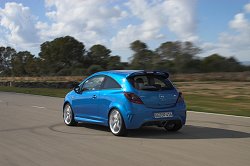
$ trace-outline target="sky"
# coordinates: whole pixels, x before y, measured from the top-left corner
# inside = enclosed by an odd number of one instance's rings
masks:
[[[190,41],[203,50],[198,56],[203,57],[216,53],[228,57],[233,56],[240,61],[250,61],[250,0],[16,0],[12,1],[0,0],[0,46],[10,46],[19,51],[27,50],[36,55],[40,52],[40,44],[46,41],[50,41],[56,38],[69,35],[81,42],[88,48],[95,44],[101,44],[112,50],[112,55],[118,55],[122,57],[122,61],[127,61],[133,53],[129,48],[129,44],[137,39],[147,43],[148,47],[153,50],[160,46],[161,43],[168,41]]]

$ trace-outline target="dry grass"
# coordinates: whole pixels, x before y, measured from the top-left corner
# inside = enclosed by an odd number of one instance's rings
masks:
[[[250,81],[250,72],[224,72],[220,73],[204,73],[186,74],[182,74],[170,75],[171,80],[180,81],[189,81],[187,82],[194,81],[242,81],[240,82]]]
[[[189,110],[207,112],[211,112],[228,114],[239,115],[250,116],[250,82],[218,82],[212,81],[214,82],[180,82],[175,84],[181,92],[182,91],[187,102]]]
[[[246,97],[250,97],[250,82],[220,82],[216,81],[218,82],[180,82],[175,84],[185,93],[188,94],[197,94],[209,96],[222,96],[225,98],[229,98]]]
[[[222,73],[205,73],[185,74],[176,74],[170,75],[171,80],[178,81],[186,81],[190,82],[197,81],[216,81],[214,80],[221,81],[249,81],[250,83],[250,72],[226,72]],[[86,76],[46,76],[44,77],[0,77],[0,82],[13,81],[33,82],[54,81],[62,82],[73,81],[79,81],[83,80]]]
[[[10,82],[8,81],[14,82],[12,81],[18,82],[22,82],[20,81],[25,82],[64,82],[73,81],[77,81],[79,82],[83,80],[86,76],[44,76],[42,77],[0,77],[0,82]]]

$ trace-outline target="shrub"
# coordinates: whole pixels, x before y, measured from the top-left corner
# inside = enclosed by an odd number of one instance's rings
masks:
[[[99,65],[91,65],[88,69],[88,71],[87,69],[88,74],[92,74],[99,71],[102,71],[104,69]]]

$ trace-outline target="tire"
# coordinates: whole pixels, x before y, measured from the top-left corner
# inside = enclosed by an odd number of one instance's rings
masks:
[[[63,111],[63,115],[64,123],[69,126],[75,126],[77,123],[74,118],[74,114],[72,109],[70,105],[70,104],[67,103],[64,107]]]
[[[112,109],[109,115],[109,127],[113,135],[118,136],[125,136],[127,134],[127,130],[122,116],[118,110],[117,109],[113,109],[113,111]]]
[[[178,121],[168,121],[164,127],[167,131],[174,132],[175,132],[181,129],[183,125],[182,125],[181,121],[177,120]]]

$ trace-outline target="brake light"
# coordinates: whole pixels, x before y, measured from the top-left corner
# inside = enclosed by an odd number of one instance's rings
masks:
[[[184,98],[181,91],[180,93],[179,91],[179,97],[178,95],[177,103],[179,103],[184,102]]]
[[[134,103],[139,104],[143,104],[142,100],[135,94],[134,93],[124,92],[125,97],[131,102]]]

